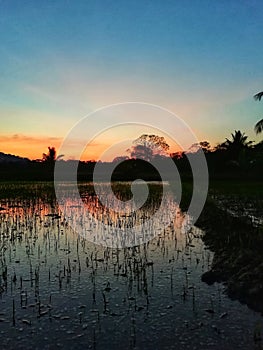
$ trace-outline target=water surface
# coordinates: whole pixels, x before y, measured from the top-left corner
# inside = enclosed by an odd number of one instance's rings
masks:
[[[187,235],[181,226],[186,218],[178,206],[173,223],[164,229],[160,225],[152,228],[155,238],[140,246],[121,249],[114,249],[96,245],[72,230],[70,223],[73,218],[64,217],[53,200],[53,196],[43,189],[43,185],[31,183],[26,185],[31,189],[29,196],[18,195],[24,191],[25,183],[15,197],[3,195],[0,201],[0,294],[1,298],[0,319],[1,349],[53,349],[57,348],[74,349],[260,349],[260,343],[254,341],[254,334],[262,328],[262,317],[238,302],[230,300],[224,293],[224,287],[221,283],[208,286],[200,280],[201,275],[210,268],[213,257],[212,252],[205,248],[202,239],[203,232],[194,226]],[[93,214],[97,216],[98,210],[103,210],[89,184],[83,195],[83,202],[94,210]],[[156,211],[155,205],[159,203],[156,198],[144,207],[137,216]],[[104,218],[116,222],[115,214],[105,209]],[[122,215],[122,224],[131,219]],[[154,184],[157,194],[161,184]],[[92,228],[94,235],[98,234],[96,226]],[[125,186],[118,194],[127,193]],[[82,219],[80,214],[74,220]],[[4,188],[2,193],[9,192]]]

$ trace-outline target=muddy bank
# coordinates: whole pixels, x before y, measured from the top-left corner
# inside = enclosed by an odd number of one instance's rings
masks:
[[[229,296],[234,299],[238,299],[240,302],[245,303],[251,308],[263,314],[263,227],[253,227],[251,219],[234,217],[225,211],[217,207],[214,202],[208,201],[199,220],[196,224],[205,231],[204,240],[207,246],[215,253],[211,269],[202,275],[202,280],[210,285],[216,282],[224,282],[226,286],[226,291]]]

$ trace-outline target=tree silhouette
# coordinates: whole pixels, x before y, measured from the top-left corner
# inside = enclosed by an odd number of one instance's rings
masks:
[[[245,150],[249,148],[253,142],[254,141],[247,141],[248,137],[243,133],[239,130],[235,130],[235,132],[231,134],[232,138],[231,140],[227,138],[225,142],[217,146],[217,149],[222,150],[224,150],[228,152],[230,156],[230,159],[233,160],[238,161],[241,151]]]
[[[129,159],[129,157],[127,156],[119,156],[115,157],[112,161],[113,163],[122,162],[123,162]]]
[[[48,147],[48,153],[43,153],[43,156],[42,161],[47,163],[52,164],[55,162],[56,158],[56,152],[55,147]]]
[[[141,159],[147,161],[151,161],[153,157],[153,150],[149,147],[142,145],[137,145],[133,146],[130,153],[131,153],[131,158]]]
[[[261,120],[257,122],[254,128],[254,129],[256,133],[257,134],[261,133],[263,130],[263,119],[261,119]],[[254,98],[257,102],[257,100],[260,101],[263,95],[263,91],[260,92],[254,95]]]
[[[169,146],[164,138],[157,135],[152,135],[144,134],[140,136],[140,137],[133,141],[133,145],[131,149],[127,150],[129,151],[132,158],[139,158],[148,161],[152,161],[153,157],[158,155],[161,156],[168,156],[167,151],[169,150]]]
[[[210,143],[207,141],[200,141],[202,142],[192,144],[190,148],[188,150],[189,153],[193,153],[200,152],[201,150],[206,154],[212,151]]]

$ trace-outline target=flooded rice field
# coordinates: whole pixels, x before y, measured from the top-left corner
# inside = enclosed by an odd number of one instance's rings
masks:
[[[263,224],[263,200],[258,198],[251,200],[250,198],[246,198],[232,195],[230,196],[221,195],[217,195],[212,198],[217,202],[217,203],[220,208],[225,210],[231,215],[235,217],[241,217],[245,218],[250,219],[253,226],[257,227]]]
[[[50,185],[29,183],[15,185],[1,184],[0,213],[0,325],[1,349],[181,349],[262,349],[259,335],[262,330],[262,317],[238,302],[230,300],[224,293],[224,284],[216,284],[209,286],[201,281],[201,275],[210,268],[214,256],[204,245],[202,239],[203,232],[195,226],[189,232],[181,227],[186,218],[184,213],[177,208],[173,223],[163,229],[161,225],[151,228],[155,233],[152,239],[138,246],[118,249],[94,244],[84,236],[74,232],[70,224],[71,218],[65,217],[56,204],[54,194],[48,189]],[[101,208],[90,184],[83,184],[83,202],[94,216]],[[145,208],[137,213],[137,220],[144,218],[150,212],[154,212],[157,201],[155,196]],[[111,223],[120,225],[120,221],[111,211],[105,210],[104,217]],[[130,216],[122,216],[121,226],[125,228]],[[74,220],[81,220],[82,213],[76,210]],[[151,189],[157,193],[161,184],[154,184]],[[98,228],[91,225],[92,234],[96,235]],[[70,202],[72,198],[67,198],[67,191],[65,191],[65,201]],[[128,186],[119,184],[118,188]],[[119,196],[127,190],[119,192]]]

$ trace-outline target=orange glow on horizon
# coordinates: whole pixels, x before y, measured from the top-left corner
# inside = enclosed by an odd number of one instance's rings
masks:
[[[0,135],[0,152],[13,155],[18,156],[32,160],[37,160],[42,159],[43,153],[48,153],[48,147],[55,147],[57,153],[57,157],[60,153],[59,150],[63,139],[58,137],[28,136],[20,134],[16,134],[12,135]],[[88,154],[86,151],[81,158],[81,160],[98,160],[100,156],[111,144],[93,142],[89,144]],[[63,158],[66,160],[71,159],[78,159],[73,155],[68,156]]]
[[[0,135],[0,152],[17,156],[28,158],[31,160],[42,159],[43,153],[48,153],[48,147],[55,147],[58,155],[60,154],[59,149],[62,142],[62,138],[56,137],[30,136],[19,134],[12,135]],[[106,156],[103,156],[104,152],[118,142],[116,137],[115,139],[106,137],[93,140],[87,147],[80,158],[83,161],[93,160],[112,161],[115,157],[122,156],[129,156],[127,149],[131,147],[132,143],[128,143],[123,149],[116,147],[112,149],[114,153],[110,153]],[[169,153],[180,152],[181,150],[175,142],[167,139],[167,141],[170,146]],[[70,159],[78,159],[73,155],[69,157],[64,157],[65,160]]]
[[[27,136],[19,134],[12,135],[0,135],[0,152],[1,152],[27,158],[31,160],[42,159],[42,155],[48,151],[48,147],[51,146],[59,149],[61,141],[60,138],[51,137],[47,137]]]

